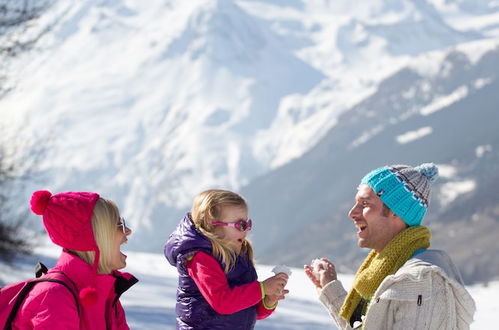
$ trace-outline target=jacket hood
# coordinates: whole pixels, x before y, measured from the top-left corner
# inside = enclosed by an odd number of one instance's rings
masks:
[[[419,266],[423,266],[436,265],[445,273],[447,277],[456,281],[460,284],[464,286],[464,283],[461,277],[460,273],[452,261],[448,254],[443,251],[439,250],[432,249],[428,249],[418,254],[412,258],[408,260],[407,265]]]
[[[466,324],[470,324],[473,319],[473,315],[476,310],[476,306],[472,297],[466,289],[458,270],[446,252],[439,250],[430,249],[418,254],[406,262],[403,267],[405,270],[407,276],[416,278],[431,270],[435,271],[439,275],[447,279],[450,287],[454,292],[454,296],[456,300],[456,314],[463,319]]]

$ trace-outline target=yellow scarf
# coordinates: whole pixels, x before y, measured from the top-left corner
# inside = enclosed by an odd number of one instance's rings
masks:
[[[430,243],[431,233],[425,226],[412,226],[403,231],[390,241],[379,254],[374,249],[370,252],[357,272],[352,287],[344,301],[340,311],[339,315],[349,322],[352,315],[362,298],[369,301],[385,277],[395,273],[417,250],[429,248]],[[367,312],[364,309],[363,316]]]

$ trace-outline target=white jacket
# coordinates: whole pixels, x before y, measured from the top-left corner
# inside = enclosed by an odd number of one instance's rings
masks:
[[[363,321],[365,330],[380,329],[446,329],[451,330],[468,329],[476,309],[474,301],[463,285],[460,275],[450,258],[445,252],[437,250],[426,250],[409,259],[394,275],[387,276],[379,286],[369,304],[366,316]],[[348,323],[338,315],[347,293],[339,280],[328,283],[322,290],[319,298],[333,318],[340,329],[352,329]]]

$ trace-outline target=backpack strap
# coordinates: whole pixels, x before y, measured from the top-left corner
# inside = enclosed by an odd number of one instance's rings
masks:
[[[57,277],[57,274],[62,274],[67,281],[66,282],[54,278],[50,279],[46,279],[46,281],[52,282],[56,282],[64,285],[72,294],[76,304],[78,312],[79,318],[80,316],[80,310],[78,289],[76,285],[72,279],[63,272],[61,271],[56,271],[46,274],[49,275],[53,274]],[[67,282],[71,283],[72,288],[69,286]]]
[[[36,278],[38,278],[42,276],[43,274],[47,274],[48,270],[48,269],[43,263],[39,262],[38,263],[35,267],[35,274]]]
[[[56,274],[62,274],[67,281],[67,282],[71,283],[72,287],[72,288],[69,287],[67,283],[61,280],[56,279],[52,281],[47,281],[50,282],[56,282],[64,285],[72,293],[78,308],[78,313],[80,316],[80,309],[78,295],[78,291],[79,291],[76,285],[72,279],[63,272],[61,271],[53,271],[49,273],[48,274],[48,269],[43,263],[39,262],[38,263],[35,267],[35,274],[36,278],[40,278],[43,275],[48,275],[44,278],[46,279],[51,277],[46,277],[48,276],[52,276],[61,277],[57,275]],[[52,275],[50,274],[54,274],[56,275]]]
[[[72,280],[68,276],[62,272],[55,272],[44,275],[46,276],[50,276],[50,274],[61,274],[72,283],[73,289],[65,282],[61,280],[54,278],[44,277],[46,278],[37,278],[27,282],[26,284],[17,296],[13,307],[9,315],[5,324],[5,330],[11,330],[12,328],[11,324],[12,324],[21,305],[28,294],[37,283],[44,282],[49,282],[61,284],[69,290],[73,296],[77,307],[79,318],[80,316],[80,307],[78,297],[76,293],[77,291],[76,286]],[[37,276],[38,274],[38,268],[37,270]],[[39,263],[43,266],[45,265]]]

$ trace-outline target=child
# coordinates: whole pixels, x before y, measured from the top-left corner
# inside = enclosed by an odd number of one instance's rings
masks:
[[[31,201],[31,210],[35,213],[43,216],[43,223],[51,240],[63,249],[56,266],[48,271],[62,273],[79,293],[79,301],[75,301],[72,292],[59,283],[45,282],[36,284],[24,300],[12,324],[12,329],[129,329],[119,298],[121,294],[137,282],[136,278],[129,274],[116,271],[126,266],[126,257],[120,250],[121,244],[127,243],[127,237],[132,231],[127,227],[116,206],[113,202],[94,193],[86,192],[70,192],[53,195],[47,191],[38,191],[33,194]]]
[[[177,329],[253,329],[257,319],[266,318],[274,311],[278,301],[283,299],[288,290],[284,290],[288,275],[280,273],[261,282],[257,282],[257,275],[253,262],[253,250],[246,236],[252,225],[252,220],[248,219],[248,208],[244,199],[236,193],[224,190],[208,190],[201,193],[196,197],[191,210],[181,221],[166,243],[164,252],[167,259],[179,271],[179,285],[177,291]]]

